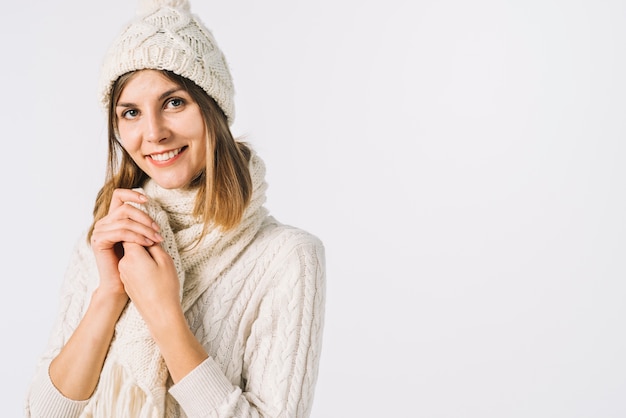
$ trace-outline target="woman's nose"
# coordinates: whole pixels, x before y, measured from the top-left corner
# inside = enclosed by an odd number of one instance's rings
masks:
[[[167,130],[165,122],[163,118],[158,112],[146,114],[145,122],[146,120],[145,127],[144,138],[149,142],[153,142],[157,143],[166,140],[168,137]]]

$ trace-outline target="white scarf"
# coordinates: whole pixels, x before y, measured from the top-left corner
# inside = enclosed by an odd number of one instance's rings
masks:
[[[161,245],[173,259],[181,285],[181,301],[183,312],[187,311],[207,288],[233,261],[253,239],[267,215],[267,211],[263,206],[266,196],[265,167],[263,162],[254,152],[249,163],[253,186],[252,198],[239,225],[226,233],[214,227],[197,246],[193,247],[204,225],[192,215],[196,195],[195,191],[163,189],[150,179],[144,186],[143,191],[150,200],[142,207],[160,227],[160,232],[164,239]],[[102,370],[97,388],[81,416],[85,418],[162,418],[164,414],[169,374],[164,361],[142,317],[130,301],[116,324],[114,336]]]

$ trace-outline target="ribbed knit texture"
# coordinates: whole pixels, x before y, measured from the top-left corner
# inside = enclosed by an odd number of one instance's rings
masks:
[[[143,69],[168,70],[191,80],[203,89],[214,99],[223,111],[232,126],[235,117],[234,88],[230,71],[227,62],[214,37],[197,16],[191,14],[187,0],[141,0],[138,10],[139,16],[128,24],[112,44],[105,56],[100,75],[99,99],[103,108],[107,111],[111,98],[111,86],[122,74]]]
[[[321,349],[325,280],[323,247],[318,239],[304,231],[283,225],[268,217],[263,206],[265,185],[261,160],[254,156],[252,167],[255,196],[249,210],[262,215],[253,237],[242,248],[232,249],[247,240],[236,233],[225,240],[223,235],[212,231],[206,242],[221,262],[223,254],[229,253],[226,263],[205,263],[205,256],[181,251],[190,241],[185,233],[189,226],[190,207],[185,197],[149,183],[144,188],[152,201],[167,214],[167,226],[175,238],[178,255],[184,274],[182,301],[190,328],[209,354],[209,358],[172,388],[165,369],[161,368],[160,357],[144,356],[146,352],[153,353],[147,341],[141,341],[139,354],[122,343],[125,339],[130,343],[127,326],[121,320],[101,377],[111,383],[119,377],[134,389],[133,396],[163,406],[148,416],[183,417],[307,417],[311,409]],[[73,332],[85,311],[98,280],[92,253],[86,242],[80,242],[70,264],[62,293],[60,317],[27,397],[26,416],[53,418],[87,416],[95,408],[65,398],[54,389],[47,373],[49,364]],[[143,359],[144,366],[127,364],[138,357]],[[109,416],[136,416],[126,410]],[[145,365],[152,372],[141,377]],[[131,328],[133,334],[142,331]],[[90,403],[99,396],[97,391]],[[123,314],[130,317],[130,310]]]

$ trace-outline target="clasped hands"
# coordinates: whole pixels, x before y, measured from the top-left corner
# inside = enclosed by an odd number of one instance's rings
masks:
[[[91,239],[91,244],[100,276],[100,291],[111,292],[112,298],[130,298],[148,325],[163,323],[164,318],[172,309],[181,310],[179,296],[180,284],[172,258],[159,244],[164,240],[159,233],[159,227],[145,212],[126,202],[141,204],[147,202],[147,197],[137,191],[126,189],[116,189],[113,194],[107,215],[95,223]]]

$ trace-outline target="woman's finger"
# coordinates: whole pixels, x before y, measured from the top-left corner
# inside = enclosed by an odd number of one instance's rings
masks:
[[[114,210],[95,224],[91,242],[94,247],[102,250],[111,249],[116,243],[123,242],[131,242],[143,246],[149,246],[164,240],[158,232],[158,227],[150,217],[143,211],[128,204],[124,204]]]
[[[170,256],[161,245],[154,245],[146,248],[151,257],[154,259],[157,264],[161,266],[167,263],[173,263]]]
[[[140,204],[147,202],[147,197],[141,193],[134,190],[128,189],[115,189],[112,195],[111,202],[109,208],[109,212],[114,209],[119,207],[127,202],[132,202]]]
[[[92,245],[95,249],[111,249],[117,243],[132,243],[143,246],[151,246],[160,241],[157,237],[153,238],[142,233],[136,232],[130,229],[122,229],[118,228],[116,229],[94,231],[91,241]]]
[[[132,205],[127,202],[112,210],[102,219],[103,223],[115,223],[124,220],[130,220],[139,224],[142,224],[156,232],[159,232],[159,227],[147,213],[140,209]]]

